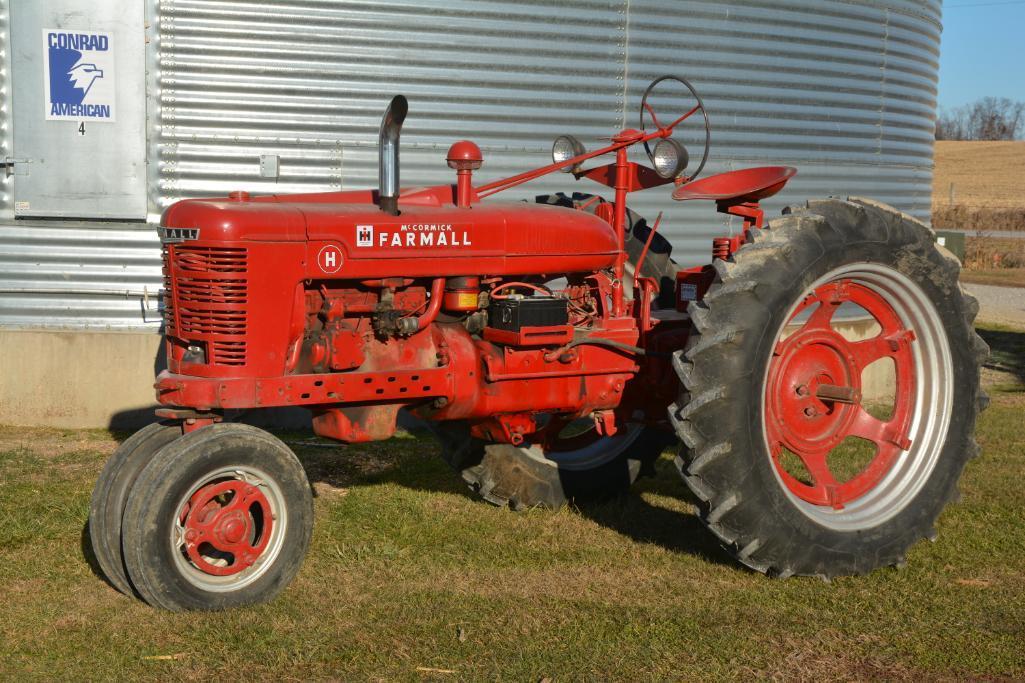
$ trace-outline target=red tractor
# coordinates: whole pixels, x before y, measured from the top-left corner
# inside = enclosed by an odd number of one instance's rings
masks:
[[[924,224],[887,206],[861,199],[811,201],[766,224],[759,201],[780,191],[795,171],[786,167],[755,168],[698,179],[709,153],[708,116],[696,92],[683,78],[663,77],[650,84],[641,101],[639,129],[622,130],[593,152],[568,135],[555,140],[552,165],[481,185],[472,176],[483,164],[481,150],[470,141],[455,142],[446,155],[455,183],[399,189],[399,133],[408,108],[404,97],[393,98],[380,128],[380,188],[373,190],[258,197],[235,191],[225,198],[179,201],[162,219],[168,369],[156,378],[159,420],[126,440],[107,463],[93,493],[89,528],[97,560],[115,587],[165,609],[215,609],[270,600],[295,577],[309,544],[313,517],[310,485],[294,453],[273,434],[223,418],[236,410],[302,405],[311,411],[314,433],[344,443],[388,439],[402,408],[433,425],[447,459],[478,494],[492,503],[522,508],[606,495],[628,486],[671,443],[679,443],[678,469],[697,502],[701,521],[742,564],[771,575],[846,576],[901,562],[914,542],[934,535],[934,522],[952,496],[966,460],[977,453],[973,427],[986,399],[978,382],[987,348],[971,327],[978,306],[958,285],[959,266]],[[709,201],[738,224],[735,234],[714,240],[709,265],[679,269],[658,229],[627,209],[628,193],[667,186],[678,201]],[[493,201],[489,196],[561,170],[611,188],[611,198],[582,194],[541,196],[536,203]],[[863,397],[865,370],[878,362],[890,368],[890,396],[880,404]],[[693,173],[685,147],[672,135],[688,120],[702,123],[703,154]],[[694,99],[671,119],[655,105],[655,93],[671,85]],[[871,318],[871,331],[852,338],[844,311]],[[650,165],[629,158],[640,145]],[[850,457],[851,441],[860,444],[860,459]]]

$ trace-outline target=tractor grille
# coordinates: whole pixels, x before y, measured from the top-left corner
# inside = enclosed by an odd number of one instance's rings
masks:
[[[207,362],[216,365],[238,366],[246,364],[246,343],[248,299],[248,254],[245,248],[172,245],[164,248],[165,326],[167,334],[191,342],[204,342],[207,354]]]

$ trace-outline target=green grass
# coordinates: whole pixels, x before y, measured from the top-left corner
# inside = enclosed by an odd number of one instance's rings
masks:
[[[91,486],[116,441],[106,432],[0,429],[0,679],[208,679],[227,675],[237,679],[436,680],[709,680],[777,677],[810,680],[1025,678],[1025,529],[1021,483],[1025,471],[1024,392],[1005,381],[978,426],[984,457],[970,462],[962,483],[963,501],[942,515],[937,542],[917,545],[906,567],[826,583],[813,579],[774,581],[740,568],[720,553],[696,521],[667,454],[659,464],[659,478],[645,480],[633,497],[582,510],[512,513],[471,500],[438,457],[433,440],[409,437],[342,449],[298,448],[318,492],[313,547],[296,583],[271,605],[216,614],[168,614],[120,595],[95,576],[82,549]],[[1025,334],[989,329],[1011,361]]]

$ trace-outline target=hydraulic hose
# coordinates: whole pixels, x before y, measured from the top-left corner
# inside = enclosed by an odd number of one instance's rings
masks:
[[[567,351],[577,346],[588,345],[604,346],[641,356],[660,357],[670,357],[671,353],[652,351],[612,340],[593,337],[583,337],[574,340],[557,350],[547,354],[546,359],[549,357],[552,359],[557,358]]]
[[[436,318],[441,308],[446,281],[445,278],[437,278],[433,280],[430,292],[430,299],[426,310],[423,315],[416,317],[400,318],[397,324],[399,333],[406,336],[410,336],[432,324]]]

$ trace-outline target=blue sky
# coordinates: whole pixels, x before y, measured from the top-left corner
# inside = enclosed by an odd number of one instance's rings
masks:
[[[939,92],[938,98],[940,107],[951,108],[972,102],[984,96],[1006,97],[1025,102],[1025,55],[1023,29],[1025,25],[1025,0],[944,0]]]

